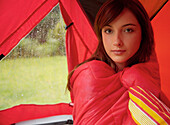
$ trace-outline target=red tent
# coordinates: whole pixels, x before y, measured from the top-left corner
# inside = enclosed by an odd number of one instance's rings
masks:
[[[59,3],[64,20],[67,26],[66,41],[66,47],[68,66],[68,71],[72,70],[74,66],[88,58],[94,51],[98,42],[92,27],[94,18],[96,13],[98,9],[102,4],[105,0],[23,0],[18,0],[17,2],[14,0],[0,0],[0,21],[1,19],[0,28],[0,59],[7,55],[19,42],[22,38],[28,34],[50,11],[54,7]],[[168,24],[170,19],[170,3],[166,0],[140,0],[144,5],[148,11],[151,18],[153,18],[152,23],[154,28],[156,43],[156,51],[160,65],[160,69],[162,84],[162,89],[170,100],[170,89],[168,86],[168,81],[170,81],[170,76],[169,78],[170,70],[170,60],[167,60],[170,55],[168,53],[169,38],[168,35],[170,27]],[[22,105],[15,107],[6,110],[0,111],[0,124],[4,125],[9,124],[16,123],[21,121],[39,118],[51,116],[61,114],[71,114],[72,108],[67,104],[57,104],[55,105],[47,105],[43,106],[35,105]],[[158,15],[155,14],[161,9]],[[22,115],[24,111],[25,115]],[[166,3],[164,7],[163,6]]]

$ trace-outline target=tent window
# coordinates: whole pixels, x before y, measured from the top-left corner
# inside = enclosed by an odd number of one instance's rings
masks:
[[[67,64],[65,50],[65,24],[62,18],[60,11],[59,4],[25,37],[20,42],[5,59],[0,62],[1,75],[0,78],[0,90],[1,94],[0,99],[1,104],[0,105],[0,110],[8,108],[20,104],[55,104],[61,102],[70,102],[69,93],[65,93],[65,88],[67,80]],[[2,54],[0,57],[4,57]]]

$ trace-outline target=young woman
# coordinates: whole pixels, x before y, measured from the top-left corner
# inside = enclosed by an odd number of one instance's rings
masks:
[[[166,97],[162,94],[160,86],[159,70],[156,58],[154,51],[154,39],[152,27],[148,16],[145,10],[138,0],[108,0],[100,9],[96,17],[94,27],[97,36],[99,41],[98,47],[96,51],[91,58],[79,65],[69,74],[68,84],[68,88],[72,94],[72,100],[74,104],[73,112],[74,124],[79,124],[88,125],[98,124],[131,125],[136,124],[129,111],[128,106],[129,99],[129,95],[128,91],[130,87],[136,86],[140,86],[143,88],[148,90],[161,100],[167,105],[170,106],[170,104]]]

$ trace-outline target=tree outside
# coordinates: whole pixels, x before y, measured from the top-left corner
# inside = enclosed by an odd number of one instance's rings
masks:
[[[65,24],[63,20],[62,16],[59,9],[59,5],[57,5],[39,24],[24,38],[20,41],[20,42],[11,52],[8,56],[7,59],[12,58],[25,57],[23,58],[32,57],[37,57],[56,56],[61,56],[65,55]]]

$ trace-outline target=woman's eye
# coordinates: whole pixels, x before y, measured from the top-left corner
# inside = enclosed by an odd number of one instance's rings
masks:
[[[109,34],[113,32],[112,31],[111,29],[107,29],[106,28],[105,33]]]
[[[123,31],[125,32],[130,33],[134,31],[133,29],[128,28]]]

